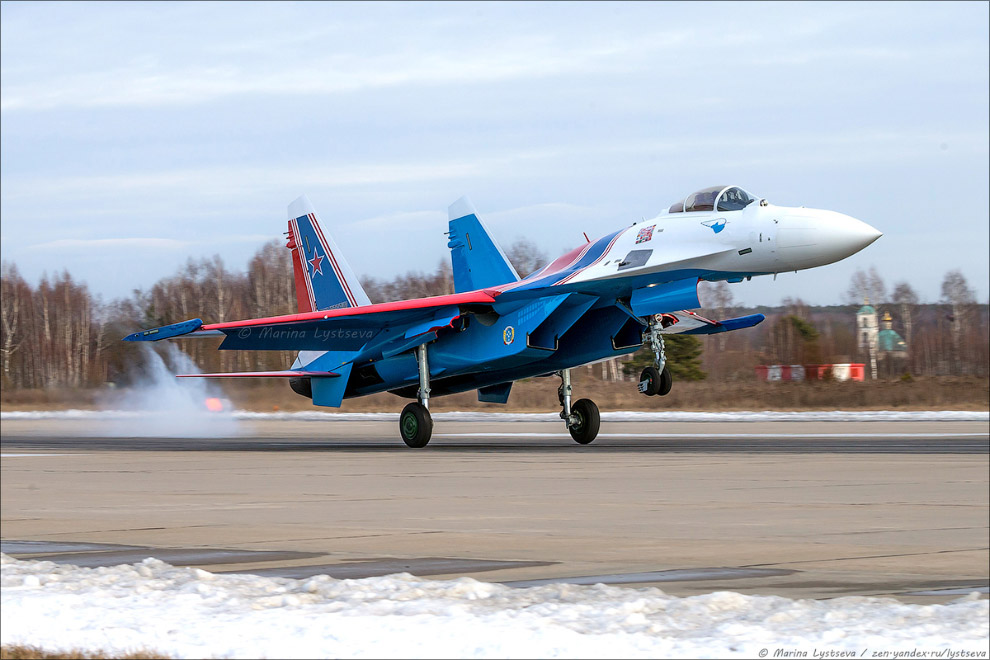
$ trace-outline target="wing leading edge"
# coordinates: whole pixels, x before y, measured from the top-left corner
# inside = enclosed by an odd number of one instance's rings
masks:
[[[384,333],[402,342],[449,324],[459,315],[461,306],[491,305],[495,300],[494,294],[483,290],[465,293],[375,304],[351,308],[311,312],[204,325],[200,318],[133,333],[125,337],[124,341],[154,341],[184,337],[225,336],[221,349],[282,350],[335,350],[358,351]]]
[[[278,371],[238,372],[226,372],[191,374],[177,374],[176,378],[266,378],[270,377],[281,378],[318,377],[336,378],[340,377],[340,373],[319,371],[301,370],[280,370]]]

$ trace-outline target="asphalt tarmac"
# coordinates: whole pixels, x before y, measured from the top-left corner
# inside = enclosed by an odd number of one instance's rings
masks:
[[[95,566],[138,561],[148,556],[209,570],[296,577],[325,573],[341,578],[360,578],[403,571],[440,579],[467,576],[519,586],[557,582],[657,586],[677,596],[720,591],[816,598],[852,595],[892,596],[907,602],[944,602],[976,590],[986,598],[990,560],[990,435],[987,422],[682,422],[676,423],[608,422],[593,445],[577,446],[557,422],[437,422],[432,443],[423,450],[408,450],[398,438],[396,422],[242,421],[234,436],[194,438],[117,437],[113,421],[4,420],[0,434],[2,550],[14,556]]]

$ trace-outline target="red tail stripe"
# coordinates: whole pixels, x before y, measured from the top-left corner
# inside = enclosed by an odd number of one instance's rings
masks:
[[[294,273],[296,281],[297,292],[304,290],[308,293],[309,309],[307,310],[300,309],[299,311],[315,311],[317,308],[315,295],[309,275],[308,269],[303,263],[306,257],[304,252],[298,244],[299,229],[296,219],[290,220],[290,229],[293,233],[293,242],[297,244],[293,252],[293,259]],[[297,294],[297,303],[300,308],[302,305]],[[302,281],[302,289],[300,286],[300,278]]]

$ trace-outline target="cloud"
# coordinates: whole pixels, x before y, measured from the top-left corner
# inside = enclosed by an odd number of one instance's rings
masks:
[[[4,176],[3,197],[6,202],[23,199],[68,197],[73,199],[180,191],[184,194],[229,198],[244,190],[286,189],[337,189],[373,185],[512,178],[531,172],[546,176],[547,163],[565,163],[573,169],[576,158],[622,157],[630,155],[656,155],[682,159],[706,160],[714,156],[737,167],[778,161],[782,158],[804,162],[884,162],[916,158],[927,159],[944,144],[953,144],[959,153],[988,154],[988,132],[984,131],[966,132],[864,131],[850,132],[823,131],[805,134],[737,135],[718,134],[654,140],[579,141],[565,146],[516,150],[509,148],[457,160],[417,160],[330,166],[320,163],[305,163],[271,168],[226,166],[90,176]],[[732,144],[731,158],[726,157],[725,146]]]
[[[549,202],[484,213],[479,211],[487,222],[509,226],[516,226],[525,221],[534,222],[538,221],[543,222],[560,219],[579,220],[599,219],[603,216],[614,212],[600,207],[586,206],[562,202]]]
[[[635,51],[637,42],[648,51],[674,47],[681,39],[672,35],[653,40],[588,43],[558,42],[544,37],[500,36],[493,43],[464,45],[436,44],[433,48],[413,51],[400,49],[379,53],[313,52],[303,60],[276,57],[260,62],[223,61],[213,65],[189,65],[171,68],[156,59],[145,59],[131,65],[65,74],[5,84],[0,111],[43,110],[58,108],[81,108],[199,104],[234,95],[298,96],[343,94],[399,86],[476,85],[490,82],[541,78],[573,74],[582,76],[630,66],[625,56]]]
[[[349,231],[377,231],[406,228],[421,228],[432,225],[436,226],[445,225],[447,217],[445,212],[425,210],[427,211],[413,211],[392,213],[358,220],[349,224]]]
[[[138,238],[65,239],[36,244],[28,246],[27,250],[97,250],[101,249],[118,250],[124,249],[159,250],[168,250],[185,249],[196,245],[264,242],[272,239],[271,235],[252,234],[248,235],[235,235],[196,241],[148,237]]]
[[[289,187],[305,188],[314,186],[334,188],[376,184],[417,182],[481,176],[485,174],[484,159],[471,161],[421,162],[331,166],[316,164],[303,164],[292,167],[263,168],[259,167],[234,167],[194,168],[152,172],[92,176],[38,177],[7,177],[4,183],[4,198],[11,199],[58,195],[82,197],[173,190],[194,191],[225,196],[242,189]],[[503,159],[488,159],[491,164]]]

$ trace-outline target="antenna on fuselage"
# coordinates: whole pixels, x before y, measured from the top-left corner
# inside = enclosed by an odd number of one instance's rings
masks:
[[[590,239],[586,233],[587,232],[582,232],[586,240],[586,242],[590,243],[591,242]]]

